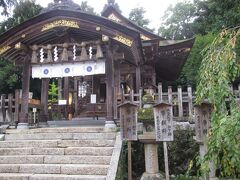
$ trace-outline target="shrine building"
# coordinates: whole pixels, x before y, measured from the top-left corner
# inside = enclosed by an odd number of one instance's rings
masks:
[[[38,15],[12,28],[0,35],[0,55],[23,69],[22,84],[21,108],[18,120],[18,128],[28,127],[29,96],[30,82],[30,78],[36,78],[41,79],[41,105],[39,121],[43,123],[48,121],[50,117],[48,113],[57,109],[60,113],[65,113],[65,119],[85,117],[101,117],[105,118],[105,126],[114,126],[114,122],[119,118],[118,106],[121,101],[121,93],[130,94],[130,91],[137,93],[140,89],[151,86],[155,86],[163,80],[173,81],[177,78],[189,54],[194,42],[194,38],[178,41],[172,40],[168,40],[150,32],[132,22],[122,15],[113,5],[110,0],[102,12],[101,16],[89,14],[81,10],[80,6],[76,4],[71,0],[55,0]],[[58,88],[58,100],[53,108],[49,109],[48,97],[49,83],[53,79],[57,82]],[[57,107],[65,107],[63,112]]]

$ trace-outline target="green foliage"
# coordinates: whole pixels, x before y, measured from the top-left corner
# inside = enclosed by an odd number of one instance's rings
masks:
[[[174,7],[170,6],[166,11],[163,17],[163,22],[159,29],[159,34],[164,37],[172,39],[180,39],[192,37],[193,35],[198,34],[204,35],[209,32],[213,32],[215,33],[220,31],[224,28],[230,27],[234,27],[240,23],[240,5],[239,0],[230,0],[232,1],[226,0],[194,0],[193,2],[187,1],[177,3]]]
[[[192,87],[196,87],[197,82],[199,78],[198,76],[199,74],[198,73],[202,60],[203,56],[201,55],[201,51],[208,45],[213,41],[216,36],[216,35],[212,33],[208,33],[207,35],[202,36],[200,35],[196,36],[196,39],[194,45],[188,58],[182,70],[178,79],[176,80],[175,85],[180,85],[184,86],[191,85]]]
[[[198,155],[198,145],[193,139],[193,131],[175,131],[174,134],[175,142],[168,142],[169,158],[169,164],[170,174],[174,174],[178,180],[190,180],[192,176],[196,176],[197,172],[196,162],[196,158]],[[132,142],[132,161],[133,179],[140,179],[141,176],[145,171],[144,144],[137,142]],[[124,140],[123,144],[120,160],[118,168],[118,171],[116,179],[119,180],[127,180],[127,142]],[[164,163],[163,144],[159,142],[158,149],[158,156],[159,166],[160,172],[164,172]]]
[[[160,35],[166,38],[175,39],[180,39],[192,37],[195,33],[194,32],[194,27],[193,23],[197,9],[196,4],[189,2],[179,2],[173,7],[171,4],[165,12],[165,14],[162,19],[163,19],[163,23],[159,29],[158,31]]]
[[[208,169],[207,165],[208,160],[213,160],[214,164],[218,167],[222,176],[229,177],[236,177],[240,172],[240,133],[240,112],[236,100],[229,87],[229,84],[239,77],[240,73],[239,48],[239,40],[240,30],[236,29],[231,29],[227,30],[223,30],[215,39],[212,44],[205,48],[203,52],[202,52],[204,56],[200,70],[200,80],[197,88],[196,97],[197,102],[200,103],[204,100],[207,99],[214,107],[211,119],[211,130],[208,139],[208,152],[203,163],[204,170]],[[229,98],[230,111],[226,106],[226,98]]]
[[[141,122],[145,123],[149,123],[153,124],[154,123],[154,119],[153,108],[151,107],[149,108],[142,108],[138,110],[138,121]]]
[[[83,11],[90,14],[97,15],[97,14],[94,10],[94,8],[87,4],[89,3],[86,1],[82,1],[80,5],[82,11]]]
[[[7,15],[8,17],[9,13],[9,8],[10,8],[16,4],[16,0],[0,0],[0,7],[4,8],[3,9],[3,12],[0,13],[3,15]]]
[[[49,97],[49,102],[52,103],[53,103],[57,102],[58,94],[58,88],[55,82],[53,80],[53,82],[49,84],[49,89],[48,94],[50,98]]]
[[[185,131],[177,130],[175,131],[174,132],[174,141],[168,143],[169,157],[169,164],[170,174],[178,175],[180,174],[184,174],[187,176],[196,176],[197,172],[197,159],[199,148],[199,146],[193,138],[195,132],[188,130]],[[162,166],[162,170],[164,170],[163,164]],[[162,146],[159,150],[160,151],[162,150]],[[161,157],[159,158],[163,158],[165,157]],[[158,155],[161,156],[161,154]]]
[[[2,58],[0,58],[0,94],[4,94],[9,93],[14,91],[12,90],[19,88],[21,84],[20,83],[21,79],[21,75],[20,70],[15,67],[14,64],[13,64]]]
[[[146,27],[148,26],[150,22],[149,19],[145,19],[144,16],[144,15],[146,12],[146,10],[142,7],[138,7],[133,9],[132,9],[129,15],[129,20],[131,20],[131,21],[136,23],[137,25],[142,27]]]
[[[0,23],[0,33],[2,33],[15,26],[35,16],[39,14],[42,8],[40,5],[35,4],[35,1],[33,0],[19,0],[21,1],[17,2],[15,7],[13,11],[13,16],[9,18],[5,21]]]

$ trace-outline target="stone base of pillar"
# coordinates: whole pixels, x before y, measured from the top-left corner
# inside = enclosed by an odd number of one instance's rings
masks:
[[[117,129],[115,122],[113,121],[105,121],[105,131],[109,132],[110,130],[110,132],[115,131],[116,131],[116,127]]]
[[[29,129],[28,123],[18,123],[17,128],[18,129]]]
[[[141,178],[141,180],[164,180],[165,179],[164,176],[159,173],[155,174],[144,173]]]
[[[38,125],[38,127],[42,128],[49,127],[48,123],[46,122],[39,122]]]

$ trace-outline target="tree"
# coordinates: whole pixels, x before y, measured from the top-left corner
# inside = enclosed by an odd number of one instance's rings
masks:
[[[9,15],[9,8],[10,8],[16,4],[16,0],[0,0],[0,7],[4,8],[3,9],[3,12],[0,14],[5,15]]]
[[[173,7],[171,4],[165,12],[164,16],[163,17],[163,22],[158,31],[159,35],[166,38],[171,39],[180,39],[192,37],[195,33],[194,26],[194,18],[196,18],[196,13],[197,9],[196,4],[194,4],[190,2],[179,2]]]
[[[214,39],[216,36],[216,35],[212,33],[208,33],[208,34],[203,36],[201,35],[197,35],[195,41],[194,45],[188,58],[181,72],[179,77],[176,81],[175,84],[185,86],[190,85],[195,88],[199,79],[199,76],[198,71],[201,65],[202,60],[203,56],[201,56],[201,52],[207,45],[211,44]]]
[[[97,14],[94,10],[94,8],[87,4],[89,3],[86,1],[82,1],[80,6],[82,11],[83,11],[90,14],[97,15]]]
[[[187,2],[189,1],[177,3],[174,7],[170,6],[166,11],[163,17],[163,22],[159,29],[159,34],[164,37],[172,39],[179,39],[192,37],[194,35],[199,34],[204,35],[208,33],[208,32],[212,32],[216,33],[220,32],[223,28],[234,27],[240,23],[240,10],[239,12],[240,5],[239,0],[234,0],[230,1],[226,0],[195,0],[192,2]]]
[[[21,0],[21,1],[17,3],[14,10],[13,11],[13,16],[9,18],[5,21],[1,23],[0,24],[0,33],[2,33],[9,29],[38,14],[39,14],[40,10],[41,10],[41,6],[35,4],[35,1],[29,0]],[[20,88],[21,86],[21,68],[17,67],[12,63],[1,57],[0,62],[0,94],[7,93],[13,91],[13,89]]]
[[[146,28],[147,28],[148,24],[149,26],[150,21],[149,19],[145,19],[144,16],[144,15],[146,12],[144,8],[142,7],[139,7],[132,9],[130,13],[129,14],[129,20],[130,20],[135,23],[139,26]]]
[[[239,58],[240,42],[240,31],[237,27],[232,29],[223,30],[214,40],[210,45],[206,47],[202,53],[203,57],[202,64],[200,68],[200,80],[197,87],[196,98],[196,102],[199,103],[207,99],[213,106],[213,111],[211,117],[211,128],[207,138],[208,142],[208,151],[202,164],[203,170],[208,170],[208,162],[211,160],[219,170],[222,177],[239,178],[240,172],[240,120],[240,116],[239,105],[233,93],[228,86],[240,76],[240,62]],[[226,103],[226,97],[228,100]]]
[[[40,5],[35,4],[35,0],[20,0],[16,5],[13,11],[13,16],[9,18],[5,21],[1,23],[0,24],[0,33],[2,33],[15,26],[39,14],[42,8]]]

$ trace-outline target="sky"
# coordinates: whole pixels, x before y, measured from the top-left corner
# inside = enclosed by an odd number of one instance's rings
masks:
[[[146,11],[145,17],[149,19],[151,21],[149,26],[150,28],[154,28],[157,30],[161,23],[161,18],[164,14],[165,10],[167,9],[170,4],[175,4],[179,2],[184,0],[116,0],[116,1],[119,5],[122,12],[125,17],[128,17],[130,11],[134,8],[139,7],[143,7]],[[106,5],[107,1],[108,0],[87,0],[88,4],[94,8],[97,13],[100,13],[103,9],[105,3]],[[46,7],[49,2],[52,2],[52,0],[36,0],[37,3],[44,7]],[[72,0],[76,3],[81,3],[81,0]]]

